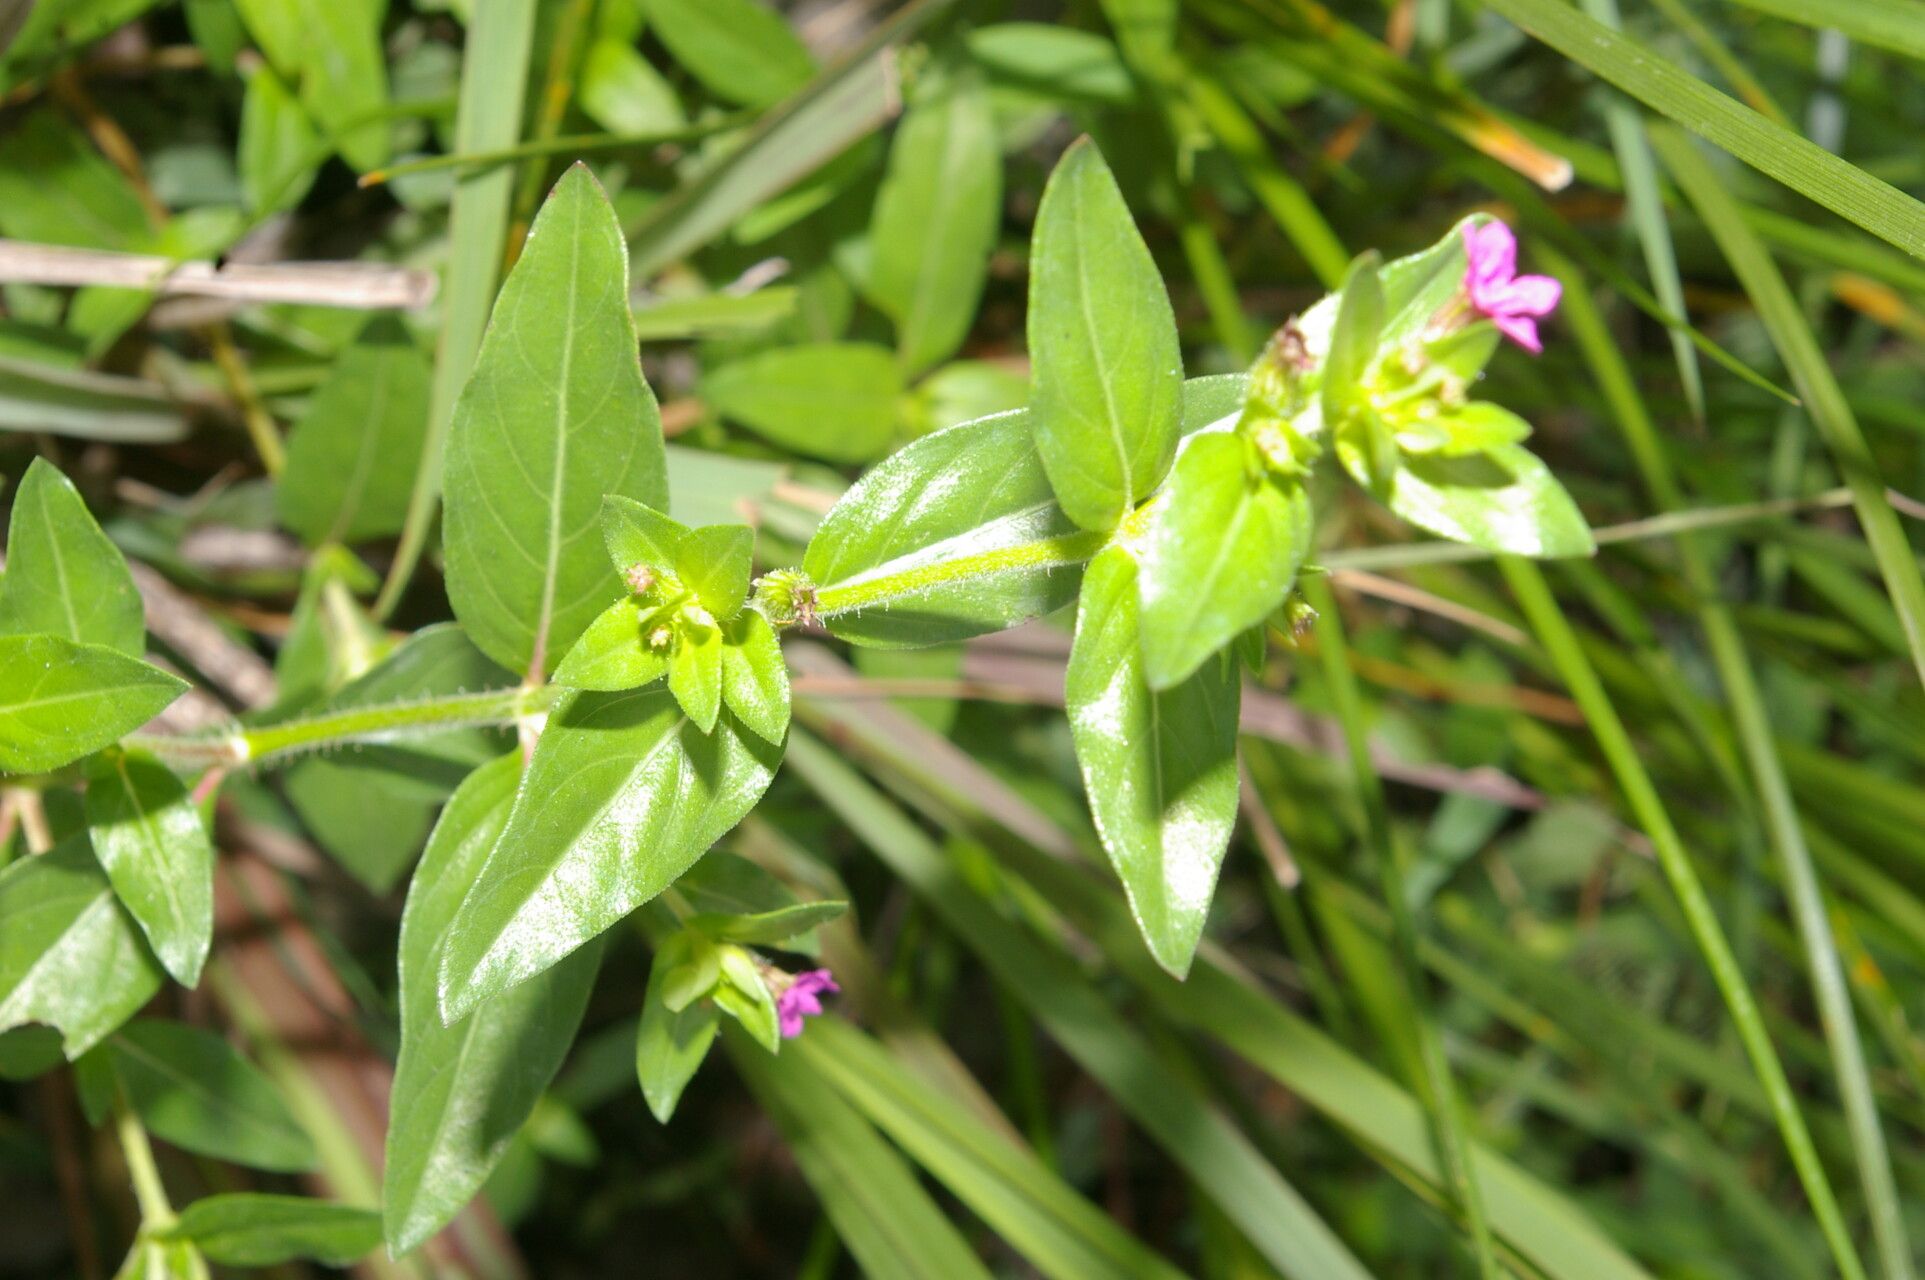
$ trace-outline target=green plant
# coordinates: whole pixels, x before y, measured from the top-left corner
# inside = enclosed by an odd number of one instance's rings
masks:
[[[1783,27],[1490,0],[1509,25],[1421,0],[1393,18],[1415,55],[1309,0],[1071,3],[1055,26],[924,0],[826,38],[755,0],[494,0],[452,5],[44,0],[0,38],[0,213],[0,252],[2,463],[20,457],[0,581],[0,1186],[59,1190],[70,1240],[40,1271],[191,1277],[226,1268],[356,1265],[376,1275],[511,1274],[597,1274],[631,1262],[640,1214],[666,1273],[935,1275],[1636,1277],[1659,1274],[1909,1275],[1924,1114],[1919,698],[1925,589],[1894,480],[1918,474],[1908,345],[1919,334],[1918,202],[1786,122]],[[1668,117],[1888,243],[1801,219],[1635,103]],[[359,243],[361,269],[251,269],[259,245],[297,234]],[[1576,180],[1625,197],[1623,246],[1540,193]],[[791,1155],[745,1202],[728,1163],[766,1127]],[[1911,58],[1902,20],[1848,3],[1839,29]],[[1861,84],[1832,77],[1811,90],[1888,137]],[[1567,105],[1565,56],[1630,96]],[[192,62],[181,122],[148,77]],[[188,40],[122,64],[94,40]],[[1744,104],[1641,43],[1707,61]],[[1527,128],[1472,88],[1543,110]],[[216,121],[236,143],[207,174]]]

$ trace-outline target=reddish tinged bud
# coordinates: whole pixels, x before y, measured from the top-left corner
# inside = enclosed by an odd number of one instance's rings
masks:
[[[636,564],[630,566],[624,573],[624,580],[631,593],[637,595],[645,594],[658,582],[658,575],[652,567],[644,564]]]

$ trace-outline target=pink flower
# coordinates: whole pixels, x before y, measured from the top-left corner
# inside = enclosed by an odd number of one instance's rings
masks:
[[[1479,226],[1466,226],[1463,234],[1469,264],[1463,282],[1471,307],[1494,322],[1499,331],[1535,355],[1542,351],[1535,320],[1550,314],[1561,299],[1561,285],[1556,279],[1539,275],[1516,276],[1516,239],[1510,228],[1499,220]]]
[[[779,995],[777,1005],[780,1032],[783,1038],[795,1038],[802,1033],[805,1017],[822,1014],[823,1010],[819,997],[822,993],[834,993],[840,990],[829,969],[817,969],[799,973]]]

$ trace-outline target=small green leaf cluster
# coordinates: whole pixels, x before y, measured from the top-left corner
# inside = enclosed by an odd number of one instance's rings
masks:
[[[760,611],[749,605],[753,534],[745,525],[718,525],[692,529],[637,501],[611,495],[601,517],[606,546],[629,593],[595,618],[563,659],[554,677],[558,685],[613,693],[641,687],[663,678],[685,714],[705,733],[712,732],[724,704],[748,727],[775,745],[783,741],[791,714],[787,671],[774,630]]]
[[[677,892],[689,909],[674,931],[658,942],[637,1035],[636,1058],[638,1077],[652,1113],[667,1124],[686,1086],[705,1057],[719,1029],[719,1016],[726,1013],[771,1054],[780,1050],[779,995],[789,978],[752,949],[767,947],[814,955],[816,929],[842,915],[848,904],[838,901],[801,901],[767,871],[737,855],[718,851],[709,855],[678,883]]]
[[[1028,332],[1034,379],[1029,408],[960,425],[918,440],[874,468],[824,519],[804,558],[805,579],[783,584],[784,600],[801,593],[830,632],[859,644],[904,647],[955,641],[1077,604],[1064,699],[1094,821],[1151,951],[1168,971],[1184,975],[1199,941],[1237,812],[1236,738],[1241,680],[1237,655],[1260,667],[1266,621],[1291,636],[1308,611],[1293,586],[1316,549],[1311,489],[1322,459],[1334,455],[1351,478],[1415,526],[1491,550],[1538,556],[1589,555],[1591,533],[1565,491],[1521,444],[1529,429],[1513,413],[1467,396],[1497,346],[1497,330],[1468,304],[1463,223],[1425,252],[1383,265],[1371,254],[1354,263],[1342,287],[1276,334],[1248,378],[1184,378],[1176,324],[1158,270],[1099,151],[1085,139],[1069,149],[1046,185],[1033,232]]]

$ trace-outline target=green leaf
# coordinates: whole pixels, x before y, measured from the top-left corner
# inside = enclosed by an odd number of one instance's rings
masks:
[[[139,924],[157,957],[176,981],[189,988],[196,985],[212,939],[214,851],[202,818],[184,783],[152,757],[135,751],[104,753],[92,769],[85,797],[88,828],[95,853],[117,895]]]
[[[0,356],[0,430],[39,431],[85,439],[137,443],[162,443],[182,439],[187,430],[179,409],[158,386],[145,380],[62,367],[35,360]]]
[[[647,566],[661,572],[675,572],[682,559],[682,545],[689,532],[686,527],[651,506],[617,495],[608,495],[603,504],[601,523],[605,544],[611,560],[622,573],[637,565]]]
[[[1064,693],[1075,747],[1097,830],[1123,885],[1144,938],[1161,966],[1179,977],[1186,972],[1203,930],[1220,866],[1235,820],[1238,788],[1235,753],[1240,681],[1234,660],[1221,656],[1166,692],[1153,690],[1145,678],[1139,633],[1137,564],[1121,546],[1109,548],[1091,562],[1085,577]]]
[[[97,645],[74,643],[56,636],[0,636],[0,772],[39,773],[54,770],[94,752],[149,721],[187,689],[187,682],[117,651]]]
[[[1314,535],[1309,496],[1294,478],[1271,475],[1254,444],[1239,434],[1213,431],[1187,440],[1166,490],[1151,509],[1148,528],[1141,542],[1138,581],[1144,676],[1152,690],[1167,690],[1184,680],[1237,635],[1257,625],[1283,602]]]
[[[45,459],[35,457],[17,487],[8,531],[6,572],[0,579],[0,634],[48,633],[79,644],[100,645],[137,659],[145,652],[144,605],[121,553],[99,528],[72,483]]]
[[[639,687],[663,677],[669,668],[667,656],[647,643],[643,625],[655,612],[646,606],[638,606],[632,598],[624,598],[609,606],[586,630],[568,651],[553,677],[556,684],[579,689],[613,692]]]
[[[1033,384],[1031,406],[1037,446],[1060,506],[1083,528],[1108,531],[1156,488],[1171,464],[1177,444],[1182,363],[1174,317],[1157,268],[1099,151],[1084,138],[1069,148],[1045,187],[1033,234],[1028,328]]]
[[[238,151],[238,168],[248,209],[258,215],[288,210],[299,204],[311,186],[324,153],[319,132],[296,96],[269,65],[261,64],[248,74],[242,109]]]
[[[457,616],[483,652],[511,669],[547,671],[622,587],[612,567],[591,549],[604,494],[620,494],[665,508],[666,474],[657,404],[642,375],[628,306],[625,246],[615,212],[587,168],[578,165],[565,174],[537,215],[520,259],[506,281],[455,416],[446,461],[445,541],[449,596]]]
[[[753,531],[741,524],[707,526],[690,530],[683,536],[676,573],[714,618],[721,622],[734,618],[748,599],[754,540]]]
[[[36,1022],[58,1027],[67,1059],[79,1058],[145,1004],[160,987],[164,974],[82,837],[73,837],[44,854],[27,857],[0,871],[0,1031]]]
[[[119,1087],[144,1124],[156,1135],[188,1151],[252,1167],[279,1172],[298,1172],[313,1168],[318,1157],[312,1140],[298,1124],[268,1078],[218,1035],[176,1022],[148,1018],[128,1024],[111,1038],[106,1049]]]
[[[638,1079],[650,1111],[659,1122],[667,1125],[685,1088],[706,1057],[720,1027],[716,1005],[705,998],[692,1001],[676,1012],[665,1003],[665,993],[671,968],[669,950],[665,946],[652,965],[635,1044],[635,1062]]]
[[[1379,274],[1379,259],[1374,252],[1359,256],[1351,265],[1339,294],[1327,352],[1321,370],[1322,413],[1327,425],[1338,426],[1351,406],[1366,399],[1363,377],[1376,360],[1386,314],[1386,302]]]
[[[716,368],[702,379],[700,394],[717,412],[785,448],[832,462],[865,462],[880,455],[897,433],[903,387],[901,371],[894,356],[882,347],[862,342],[832,342],[775,348]]]
[[[723,701],[744,725],[771,743],[778,745],[785,739],[791,712],[791,695],[786,663],[773,628],[759,611],[749,608],[725,626],[720,675]]]
[[[1518,445],[1500,445],[1481,453],[1453,456],[1431,454],[1406,456],[1392,475],[1385,505],[1413,524],[1444,537],[1496,551],[1542,558],[1587,557],[1596,550],[1590,529],[1566,491],[1538,458]]]
[[[763,113],[736,147],[723,149],[646,210],[631,239],[636,277],[649,276],[714,240],[748,213],[848,151],[851,146],[892,118],[898,106],[899,86],[895,52],[888,47],[940,12],[936,6],[903,8],[879,24],[835,64],[775,110]],[[662,0],[664,6],[686,8],[674,0]]]
[[[467,891],[475,883],[507,820],[522,773],[518,751],[476,769],[449,800],[410,886],[398,950],[402,1042],[391,1099],[382,1200],[385,1239],[398,1256],[435,1234],[478,1191],[554,1076],[578,1028],[597,969],[599,947],[584,948],[518,989],[495,998],[453,1026],[443,1026],[434,989],[439,951]]]
[[[152,234],[148,216],[134,187],[57,108],[43,107],[9,130],[0,164],[0,234],[17,239],[74,247],[134,250]]]
[[[776,1000],[748,953],[738,946],[724,946],[717,949],[723,980],[714,990],[713,999],[721,1011],[729,1015],[759,1044],[770,1054],[778,1054],[782,1040]]]
[[[605,36],[594,41],[583,60],[576,103],[585,115],[611,133],[636,135],[664,132],[686,126],[686,116],[672,86],[652,64],[627,40]]]
[[[979,28],[966,35],[968,54],[998,82],[1033,90],[1052,98],[1072,98],[1107,106],[1125,106],[1136,100],[1136,86],[1112,42],[1093,32],[1038,22],[1005,22]]]
[[[381,42],[381,26],[387,5],[370,0],[236,0],[249,30],[277,71],[290,82],[299,80],[301,103],[353,168],[363,172],[386,163],[390,152],[389,125],[380,116],[388,101],[387,66]]]
[[[138,1238],[115,1276],[115,1280],[207,1280],[208,1271],[204,1260],[191,1243]]]
[[[1059,509],[1034,445],[1028,411],[1017,411],[952,427],[917,440],[873,468],[835,505],[819,526],[805,554],[804,571],[817,583],[819,617],[840,639],[892,648],[941,643],[992,631],[1053,611],[1074,598],[1082,564],[1098,542],[1080,531]]]
[[[640,0],[651,32],[697,80],[719,96],[745,106],[766,106],[807,84],[814,72],[814,61],[782,16],[756,0],[708,0],[692,5],[682,0]]]
[[[722,667],[724,644],[719,627],[684,623],[678,629],[668,661],[668,688],[692,723],[704,734],[712,732],[722,704]]]
[[[669,691],[655,686],[625,693],[574,693],[550,714],[508,825],[452,924],[438,975],[443,1018],[459,1019],[485,1000],[541,972],[665,889],[753,807],[772,778],[781,750],[745,731],[726,709],[710,734],[689,723]]]
[[[699,930],[720,941],[752,946],[780,946],[840,917],[847,911],[848,903],[839,901],[818,901],[799,903],[752,915],[720,915],[701,913],[687,917],[686,926]]]
[[[1103,545],[1101,534],[1079,531],[1058,506],[1031,431],[1032,414],[1020,410],[954,426],[914,441],[872,469],[852,487],[821,522],[805,553],[804,570],[817,585],[816,613],[837,637],[885,649],[946,643],[993,631],[1054,611],[1074,600],[1083,563]],[[1182,386],[1182,430],[1193,431],[1240,411],[1245,380],[1240,374],[1193,379]]]
[[[341,1267],[352,1265],[379,1247],[382,1239],[380,1215],[373,1210],[300,1196],[246,1193],[207,1196],[188,1205],[175,1223],[156,1234],[157,1239],[190,1242],[211,1261],[230,1267],[267,1267],[303,1259]]]
[[[871,260],[865,288],[871,300],[896,322],[898,355],[905,369],[914,374],[955,354],[972,326],[1000,222],[1002,194],[1002,150],[988,96],[976,75],[951,73],[917,96],[896,132],[870,227]]]
[[[1458,406],[1437,405],[1431,414],[1392,420],[1396,443],[1407,453],[1456,457],[1482,453],[1496,448],[1519,445],[1531,435],[1531,425],[1514,413],[1490,402],[1474,401]]]
[[[410,461],[419,457],[426,431],[431,374],[428,362],[397,318],[374,318],[340,355],[288,438],[286,466],[275,487],[282,522],[311,545],[358,542],[393,535],[402,528],[413,483]]]

